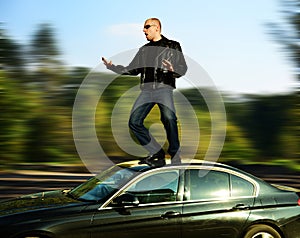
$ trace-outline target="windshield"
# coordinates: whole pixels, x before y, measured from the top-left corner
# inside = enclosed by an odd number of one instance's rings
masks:
[[[118,190],[133,177],[136,172],[129,168],[122,168],[118,166],[115,166],[103,172],[77,187],[70,191],[68,194],[74,198],[79,200],[92,201],[99,201],[106,198],[113,193]]]

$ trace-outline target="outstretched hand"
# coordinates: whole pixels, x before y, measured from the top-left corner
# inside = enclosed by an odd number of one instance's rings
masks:
[[[102,60],[105,66],[108,67],[112,65],[112,61],[109,61],[103,57],[102,56]]]
[[[171,62],[165,59],[163,59],[162,63],[164,67],[166,67],[168,71],[174,72],[174,70],[173,66]]]

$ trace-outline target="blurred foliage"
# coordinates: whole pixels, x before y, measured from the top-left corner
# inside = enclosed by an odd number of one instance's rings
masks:
[[[268,96],[250,95],[246,101],[231,103],[227,104],[227,112],[229,121],[234,123],[240,128],[243,133],[243,137],[248,139],[255,151],[255,156],[252,160],[260,160],[260,158],[271,159],[282,158],[299,160],[300,156],[300,137],[297,137],[298,119],[300,115],[295,106],[297,103],[298,97],[297,93],[292,93],[288,95],[274,95]]]
[[[3,24],[0,23],[0,67],[6,69],[7,73],[9,72],[13,77],[24,76],[24,68],[25,64],[24,60],[25,60],[23,47],[14,40],[9,37],[5,29],[4,28]]]
[[[37,29],[33,36],[30,46],[30,50],[29,55],[31,56],[30,58],[32,62],[38,65],[43,64],[47,67],[51,66],[51,63],[55,62],[59,63],[58,59],[57,59],[60,54],[55,37],[55,31],[51,25],[49,24],[41,24]],[[56,66],[58,65],[53,65]]]
[[[295,93],[288,99],[289,106],[287,106],[288,110],[286,110],[285,119],[285,124],[282,126],[284,133],[276,135],[281,141],[285,142],[282,148],[282,152],[290,157],[297,158],[299,161],[300,131],[300,43],[300,0],[280,0],[281,6],[280,12],[281,16],[281,22],[273,22],[268,24],[269,29],[271,34],[276,42],[280,44],[282,51],[287,57],[288,60],[292,63],[293,71],[296,77],[297,81]],[[278,103],[282,104],[282,102],[278,102]]]
[[[80,85],[91,69],[83,67],[66,67],[59,61],[60,53],[55,38],[55,30],[47,24],[41,24],[35,33],[28,47],[17,43],[8,35],[3,25],[0,25],[1,42],[0,47],[0,113],[0,158],[1,164],[5,164],[25,162],[80,162],[73,140],[72,127],[72,116],[73,104]],[[267,162],[287,160],[292,160],[294,165],[300,163],[300,149],[299,122],[300,114],[298,109],[299,101],[297,92],[286,95],[271,95],[267,96],[253,95],[244,95],[239,98],[232,100],[228,95],[224,95],[225,104],[227,113],[227,134],[220,161],[238,160],[240,162]],[[139,85],[138,77],[120,76],[107,87],[99,100],[97,109],[95,114],[97,135],[101,144],[108,156],[117,157],[127,155],[117,144],[112,133],[111,124],[113,110],[120,97],[133,87]],[[197,154],[198,158],[203,158],[210,143],[211,131],[211,118],[205,101],[196,89],[181,89],[180,92],[188,99],[197,115],[201,134]],[[155,107],[145,122],[147,126],[160,122],[159,110]],[[118,116],[127,122],[126,114],[130,111],[134,100],[130,98],[122,106],[122,110]],[[105,81],[105,75],[94,75]],[[88,109],[89,103],[86,99],[85,103]],[[179,129],[183,126],[179,121]]]
[[[288,58],[292,63],[294,67],[294,72],[300,82],[300,43],[299,45],[300,39],[300,0],[280,0],[281,6],[281,10],[280,12],[282,16],[280,23],[273,22],[268,24],[268,26],[274,38],[282,47],[283,52],[288,56]],[[299,83],[298,88],[299,90]]]

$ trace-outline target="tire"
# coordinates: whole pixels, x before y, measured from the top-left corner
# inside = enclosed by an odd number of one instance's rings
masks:
[[[267,225],[254,225],[250,227],[249,227],[246,233],[243,238],[282,238],[282,236],[273,228]]]

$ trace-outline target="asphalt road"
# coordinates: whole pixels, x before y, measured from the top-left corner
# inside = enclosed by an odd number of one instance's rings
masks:
[[[16,165],[17,170],[0,171],[0,200],[42,191],[47,191],[59,189],[66,189],[71,188],[80,184],[93,176],[84,167],[80,166],[55,166],[33,165]],[[291,171],[281,167],[254,165],[248,166],[238,165],[233,165],[240,168],[245,171],[253,174],[271,183],[277,183],[277,184],[289,186],[300,189],[300,172]]]

